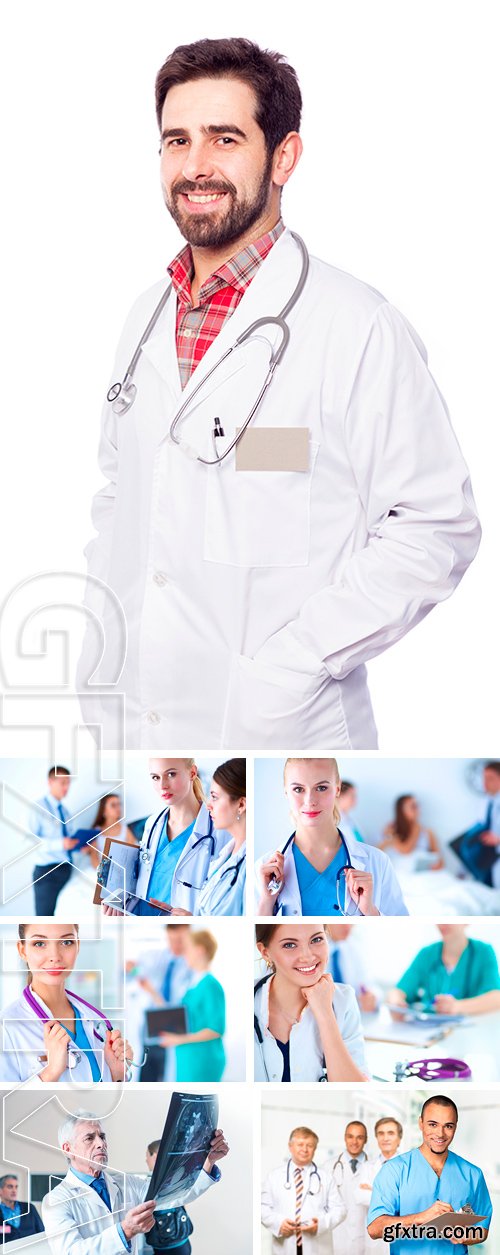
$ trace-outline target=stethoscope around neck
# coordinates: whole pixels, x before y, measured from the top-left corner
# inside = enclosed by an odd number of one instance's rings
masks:
[[[179,447],[190,457],[207,466],[220,465],[238,445],[258,410],[272,381],[275,370],[289,345],[290,333],[287,318],[300,297],[305,285],[309,268],[309,254],[302,238],[294,232],[290,232],[300,250],[302,263],[300,275],[292,294],[277,316],[260,317],[251,323],[247,328],[219,358],[191,391],[174,416],[170,426],[169,434],[171,442]],[[210,459],[201,456],[180,438],[177,429],[186,412],[202,388],[230,355],[263,327],[272,325],[278,326],[281,336],[277,348],[272,348],[266,377],[248,415],[239,427],[238,432],[219,456],[215,440],[225,436],[219,419],[214,417],[212,437],[215,457]],[[138,343],[121,382],[117,381],[108,389],[107,398],[115,414],[122,416],[132,407],[137,394],[137,387],[133,379],[143,347],[150,337],[173,289],[170,283],[159,301]]]
[[[321,1178],[315,1162],[311,1160],[311,1163],[300,1169],[302,1172],[309,1168],[310,1172],[308,1184],[308,1188],[305,1193],[304,1197],[318,1195],[321,1189]],[[290,1179],[290,1174],[291,1166],[293,1161],[290,1157],[287,1162],[286,1175],[284,1185],[284,1189],[291,1190],[292,1186]],[[312,1188],[312,1181],[315,1176],[317,1180],[315,1189]],[[294,1169],[301,1166],[294,1164]]]
[[[23,990],[23,996],[30,1009],[43,1024],[48,1023],[52,1018],[40,1004],[31,988],[28,984]],[[107,1031],[113,1031],[113,1026],[102,1010],[92,1005],[86,1000],[67,988],[66,993],[73,1001],[78,1003],[94,1014],[104,1025]],[[71,1071],[80,1064],[84,1054],[70,1042],[68,1049],[68,1067]],[[132,1067],[141,1068],[146,1060],[147,1054],[147,1049],[140,1065],[127,1058],[126,1063],[126,1069],[127,1081],[132,1078]],[[105,1039],[94,1024],[93,1031],[95,1039],[104,1046]],[[37,1062],[46,1062],[43,1057],[39,1056]]]
[[[154,834],[159,824],[163,827],[166,820],[168,822],[169,807],[166,807],[155,819],[148,834],[147,840],[144,845],[144,838],[139,851],[139,860],[145,864],[152,863],[151,846]],[[213,858],[215,854],[216,843],[212,830],[209,833],[199,836],[189,850],[187,857],[191,858],[203,843],[208,841],[210,847],[209,860]],[[186,888],[198,891],[202,888],[205,881],[200,885],[196,885],[175,875],[177,882]]]
[[[346,916],[350,913],[342,909],[340,902],[340,881],[347,871],[354,868],[352,862],[346,841],[340,829],[338,829],[338,834],[344,850],[346,862],[343,866],[339,868],[336,874],[336,888],[337,902],[333,904],[333,910]],[[273,915],[277,915],[282,905],[279,896],[284,883],[275,879],[270,882],[269,888],[277,894],[273,909]],[[296,835],[294,831],[287,840],[281,851],[282,855],[284,856],[293,843]],[[355,911],[360,909],[355,903]]]
[[[269,1083],[271,1080],[268,1069],[265,1055],[264,1044],[264,1038],[258,1016],[254,1010],[254,1030],[258,1045],[265,1074],[266,1079]],[[254,1000],[256,995],[265,984],[272,979],[274,972],[270,972],[258,981],[256,983],[254,987]],[[318,1082],[328,1082],[326,1060],[323,1053],[321,1064],[321,1075],[317,1078]]]

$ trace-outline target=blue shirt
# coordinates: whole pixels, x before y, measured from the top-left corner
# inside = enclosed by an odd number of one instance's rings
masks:
[[[420,1150],[417,1148],[386,1161],[375,1178],[367,1219],[368,1225],[379,1216],[386,1215],[397,1218],[422,1212],[439,1200],[448,1202],[457,1213],[466,1203],[473,1207],[474,1214],[485,1216],[484,1227],[489,1228],[492,1214],[492,1204],[482,1172],[477,1166],[449,1151],[440,1178],[435,1172]],[[386,1244],[392,1255],[428,1255],[431,1250],[433,1255],[467,1255],[467,1246],[461,1243],[455,1245],[446,1239],[403,1239]],[[467,1216],[463,1215],[464,1227],[468,1222]]]
[[[70,851],[63,849],[63,837],[72,836],[74,825],[66,808],[55,798],[50,794],[37,801],[37,809],[32,813],[33,833],[43,839],[43,843],[38,846],[35,855],[37,866],[53,866],[65,861],[71,863]]]
[[[75,1044],[78,1050],[85,1054],[91,1069],[91,1078],[93,1082],[101,1082],[101,1071],[94,1053],[89,1047],[89,1041],[86,1034],[80,1013],[76,1006],[72,1004],[75,1015],[75,1033],[72,1033],[65,1023],[64,1027],[71,1039]]]
[[[4,1202],[1,1203],[1,1208],[4,1218],[4,1223],[8,1224],[13,1228],[18,1229],[20,1226],[20,1214],[21,1212],[20,1203],[16,1201],[14,1205],[14,1209],[12,1209]]]
[[[91,1187],[95,1178],[94,1175],[86,1174],[79,1172],[73,1167],[71,1167],[71,1172],[83,1182]],[[126,1237],[120,1223],[117,1223],[116,1227],[121,1240],[125,1248],[129,1253],[132,1249],[131,1244]],[[101,1197],[95,1190],[97,1197]],[[100,1172],[98,1175],[103,1176]]]
[[[159,901],[169,903],[171,897],[173,873],[180,856],[194,828],[194,821],[181,833],[172,840],[168,840],[168,813],[165,818],[163,828],[157,848],[152,871],[147,891],[149,901],[152,897]]]
[[[346,865],[345,849],[342,843],[333,860],[323,872],[319,873],[301,852],[294,839],[292,848],[301,900],[302,915],[333,915],[334,904],[338,904],[338,890],[337,875],[339,870]]]

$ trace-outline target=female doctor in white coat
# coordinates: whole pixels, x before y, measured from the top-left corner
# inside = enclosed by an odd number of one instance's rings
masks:
[[[200,892],[207,878],[210,862],[227,842],[227,833],[216,832],[204,799],[203,790],[194,759],[150,758],[149,769],[153,787],[163,801],[163,809],[149,818],[145,827],[139,852],[139,872],[136,887],[136,896],[168,911],[171,906],[180,907],[189,914],[197,914]],[[140,901],[133,910],[134,914],[150,914]]]
[[[329,952],[325,927],[303,924],[265,924],[256,926],[256,941],[258,949],[271,973],[255,983],[254,994],[255,1079],[267,1081],[366,1081],[363,1037],[360,1016],[353,988],[334,982],[327,971]]]
[[[282,849],[265,855],[256,863],[257,897],[256,913],[262,916],[277,915],[321,915],[326,918],[337,912],[343,915],[408,915],[397,879],[387,856],[378,849],[344,837],[338,826],[340,816],[335,802],[340,792],[340,779],[336,759],[286,759],[284,775],[285,792],[297,828]]]
[[[246,857],[246,759],[230,759],[218,767],[214,773],[210,788],[207,806],[216,832],[224,832],[230,837],[210,864],[207,878],[199,896],[197,914],[202,915],[242,915],[245,911]],[[193,913],[177,907],[172,910],[172,915],[188,915]]]
[[[261,1201],[261,1224],[272,1233],[272,1255],[296,1255],[297,1250],[302,1250],[303,1255],[332,1255],[332,1233],[346,1215],[346,1209],[331,1173],[317,1167],[315,1161],[318,1138],[315,1132],[306,1126],[300,1126],[292,1130],[288,1145],[288,1159],[269,1174],[262,1186]],[[297,1204],[296,1171],[300,1172],[301,1204]],[[300,1246],[296,1243],[299,1230],[301,1238]],[[333,1240],[335,1251],[335,1234]]]
[[[19,998],[2,1011],[2,1050],[0,1056],[0,1081],[20,1082],[30,1079],[33,1085],[56,1082],[123,1081],[127,1079],[127,1062],[131,1062],[134,1053],[117,1028],[113,1029],[105,1016],[80,997],[66,990],[66,980],[73,970],[79,951],[78,924],[57,924],[41,920],[34,923],[19,925],[18,951],[28,968],[28,982]]]

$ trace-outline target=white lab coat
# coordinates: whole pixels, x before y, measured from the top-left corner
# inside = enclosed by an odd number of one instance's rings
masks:
[[[244,845],[233,855],[234,842],[232,838],[222,849],[210,865],[207,879],[199,897],[198,910],[199,915],[211,915],[240,916],[245,914],[246,858],[246,850]],[[239,867],[235,884],[232,883],[236,866]]]
[[[318,1180],[311,1165],[303,1170],[303,1200],[301,1214],[304,1224],[317,1217],[318,1230],[316,1235],[303,1233],[303,1255],[332,1255],[332,1241],[331,1230],[336,1228],[345,1215],[345,1209],[334,1181],[323,1169],[318,1170],[320,1179],[318,1188]],[[270,1230],[273,1236],[272,1247],[273,1255],[296,1255],[296,1236],[279,1237],[279,1229],[285,1219],[294,1220],[295,1208],[295,1193],[293,1173],[294,1165],[291,1161],[289,1174],[290,1189],[286,1188],[287,1167],[286,1162],[271,1172],[263,1183],[261,1198],[261,1215],[262,1225]],[[336,1255],[336,1241],[334,1236],[334,1250]],[[310,1187],[314,1193],[309,1193]]]
[[[47,1064],[38,1062],[38,1056],[46,1053],[43,1038],[43,1024],[22,995],[1,1012],[2,1050],[0,1056],[0,1081],[19,1082],[32,1078],[28,1087],[46,1087],[46,1082],[40,1080],[38,1074]],[[103,1056],[104,1043],[94,1037],[94,1027],[105,1040],[106,1027],[103,1021],[68,995],[69,1001],[78,1009],[89,1044],[101,1069],[101,1080],[111,1081],[111,1074]],[[80,1061],[74,1068],[67,1068],[59,1078],[59,1082],[90,1082],[92,1077],[90,1064],[86,1055],[82,1053]],[[38,994],[37,1001],[48,1016],[52,1019],[52,1014]],[[72,1048],[79,1053],[76,1045],[72,1042]]]
[[[364,1255],[364,1247],[366,1231],[366,1209],[358,1200],[358,1174],[363,1171],[366,1163],[366,1156],[355,1173],[352,1172],[350,1161],[351,1157],[345,1149],[338,1157],[333,1166],[332,1175],[347,1213],[337,1230],[335,1236],[334,1255]]]
[[[192,832],[177,862],[172,879],[171,905],[181,908],[197,915],[200,888],[204,885],[209,869],[212,844],[208,836],[213,837],[215,844],[215,857],[228,840],[230,835],[224,830],[216,830],[206,805],[202,803]],[[139,897],[147,899],[149,882],[151,878],[155,856],[161,836],[168,808],[163,808],[161,812],[154,814],[147,819],[143,834],[140,850],[149,849],[150,860],[144,863],[139,856],[139,872],[137,881],[136,892]],[[191,854],[195,847],[195,855]],[[183,880],[189,883],[183,884]]]
[[[298,1023],[291,1026],[290,1035],[290,1073],[292,1082],[319,1081],[322,1075],[323,1051],[317,1023],[311,1009],[306,1007]],[[271,981],[271,977],[254,992],[254,1016],[263,1040],[259,1042],[259,1037],[254,1024],[254,1051],[255,1079],[261,1081],[281,1081],[283,1073],[283,1056],[273,1036],[268,1029],[269,1011],[269,992]],[[336,983],[333,1003],[335,1015],[342,1038],[354,1062],[367,1074],[364,1052],[364,1042],[360,1014],[354,992],[350,986]]]
[[[136,373],[137,397],[131,409],[120,418],[105,402],[99,463],[107,482],[94,499],[93,521],[99,535],[87,547],[89,573],[111,588],[123,605],[129,632],[127,662],[119,687],[127,692],[127,742],[130,748],[163,748],[167,744],[199,744],[208,749],[332,745],[339,749],[376,747],[376,735],[363,664],[396,641],[452,592],[477,550],[479,531],[467,471],[450,426],[446,406],[427,368],[424,346],[404,318],[370,287],[312,257],[304,291],[289,317],[291,343],[252,425],[254,433],[271,427],[309,430],[308,469],[236,471],[234,451],[219,467],[206,467],[171,442],[168,429],[181,403],[254,319],[278,313],[292,294],[302,268],[299,248],[286,230],[271,250],[236,308],[181,393],[175,342],[176,301],[172,294],[142,352]],[[214,415],[219,416],[228,441],[247,416],[268,370],[269,348],[281,334],[269,326],[231,355],[209,381],[179,429],[185,443],[210,459]],[[84,691],[91,674],[94,685],[114,680],[124,632],[105,613],[106,651],[101,662],[101,634],[89,623],[78,679],[86,720],[103,723],[105,739],[115,744],[117,732],[108,705]],[[166,283],[165,279],[138,299],[125,324],[112,379],[120,381]],[[87,605],[98,618],[103,618],[103,587],[89,585]]]
[[[42,1204],[42,1217],[52,1255],[87,1255],[91,1249],[93,1255],[124,1255],[125,1247],[116,1227],[123,1219],[127,1211],[144,1200],[148,1183],[143,1176],[104,1171],[112,1206],[111,1213],[104,1202],[90,1186],[83,1182],[69,1169],[62,1182],[44,1197]],[[213,1182],[209,1175],[202,1170],[193,1188],[187,1195],[181,1195],[169,1205],[176,1206],[192,1201],[205,1191]],[[138,1236],[132,1239],[132,1253],[136,1255],[139,1245]]]
[[[408,911],[403,898],[400,887],[390,861],[385,853],[375,847],[352,840],[341,831],[348,850],[352,867],[372,873],[373,879],[373,901],[382,916],[407,915]],[[293,841],[288,842],[284,855],[284,878],[283,887],[275,899],[274,915],[302,915],[302,909],[300,893],[293,852]],[[263,855],[255,864],[255,884],[256,902],[258,903],[262,894],[262,885],[260,877],[260,867],[274,854],[274,849]],[[331,912],[341,919],[340,912]]]
[[[366,1184],[372,1187],[375,1179],[386,1159],[380,1152],[375,1159],[367,1161],[356,1175],[357,1181],[355,1192],[355,1202],[365,1208],[365,1227],[372,1196],[372,1189],[361,1189],[362,1185]],[[365,1229],[365,1245],[359,1255],[382,1255],[382,1251],[387,1255],[388,1244],[382,1239],[372,1239]]]

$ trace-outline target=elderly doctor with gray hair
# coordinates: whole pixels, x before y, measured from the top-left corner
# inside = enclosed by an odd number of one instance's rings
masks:
[[[65,1120],[59,1130],[59,1144],[67,1159],[69,1166],[65,1178],[43,1199],[42,1208],[43,1221],[52,1255],[87,1255],[90,1248],[95,1255],[122,1255],[125,1250],[135,1255],[138,1250],[137,1237],[153,1229],[156,1200],[143,1201],[147,1186],[143,1176],[107,1170],[108,1154],[106,1134],[99,1118],[93,1113],[81,1111]],[[228,1147],[221,1130],[216,1130],[200,1175],[192,1188],[170,1202],[173,1207],[193,1201],[221,1177],[216,1161],[227,1154]]]

